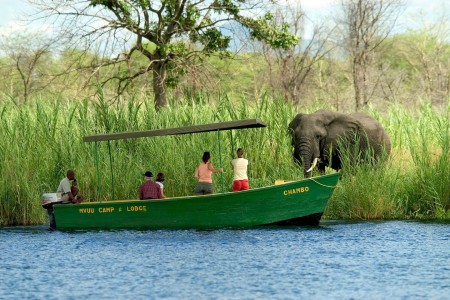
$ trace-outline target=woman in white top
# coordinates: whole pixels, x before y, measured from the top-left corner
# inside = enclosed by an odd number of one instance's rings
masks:
[[[249,189],[249,186],[247,172],[248,160],[244,158],[243,159],[244,154],[244,150],[242,148],[238,148],[237,150],[237,154],[238,158],[232,160],[231,164],[233,169],[234,174],[233,185],[233,190],[234,192],[238,191],[247,190]]]

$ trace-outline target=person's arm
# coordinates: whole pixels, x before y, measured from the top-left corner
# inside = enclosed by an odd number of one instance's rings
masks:
[[[215,169],[211,163],[208,163],[208,168],[211,172],[215,173],[219,172],[223,172],[223,168]]]
[[[72,199],[76,202],[78,202],[79,198],[79,190],[77,186],[78,185],[72,185],[71,190],[72,195],[74,199]]]
[[[161,190],[162,198],[166,198],[166,195],[164,193],[164,188],[165,187],[161,186]]]
[[[199,168],[197,167],[194,174],[195,178],[199,179]]]
[[[72,202],[76,201],[75,196],[71,193],[73,192],[69,192],[68,194],[70,202]]]
[[[163,194],[162,188],[158,185],[160,184],[157,184],[158,186],[157,192],[158,198],[159,199],[165,198]]]

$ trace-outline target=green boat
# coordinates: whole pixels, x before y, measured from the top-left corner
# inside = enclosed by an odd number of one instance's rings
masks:
[[[245,228],[266,225],[318,225],[330,197],[339,179],[340,173],[326,175],[296,181],[284,182],[265,187],[257,188],[239,192],[225,192],[207,195],[178,197],[153,200],[118,200],[91,202],[76,204],[53,204],[55,221],[57,229],[67,230],[80,229],[206,229],[229,228]],[[96,142],[123,139],[170,135],[188,134],[204,132],[251,128],[266,127],[265,123],[258,119],[241,120],[176,128],[128,132],[95,135],[83,137],[85,142]]]

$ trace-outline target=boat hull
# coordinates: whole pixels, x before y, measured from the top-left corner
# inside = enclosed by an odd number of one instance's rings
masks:
[[[336,185],[340,175],[339,173],[327,175],[260,188],[251,189],[247,191],[216,194],[201,196],[194,196],[171,198],[159,200],[121,200],[97,202],[89,202],[78,204],[54,204],[54,212],[57,229],[204,229],[227,228],[243,228],[269,224],[286,225],[317,225],[322,215]]]

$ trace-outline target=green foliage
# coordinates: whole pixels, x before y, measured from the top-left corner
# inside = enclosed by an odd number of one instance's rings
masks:
[[[203,51],[207,54],[224,51],[228,48],[230,43],[231,37],[223,36],[220,30],[216,28],[209,28],[204,31],[204,33],[198,36],[193,38],[192,42],[199,42],[204,45]]]
[[[224,11],[229,13],[234,16],[237,16],[240,12],[239,3],[244,3],[247,1],[245,0],[240,0],[236,1],[230,0],[215,0],[211,6],[212,10],[213,9],[217,12]]]
[[[246,18],[242,18],[244,24],[250,29],[250,33],[251,37],[259,41],[263,41],[269,45],[274,48],[279,48],[287,50],[294,47],[298,44],[299,38],[289,32],[289,23],[283,22],[280,27],[274,20],[274,16],[270,13],[266,13],[265,15],[259,18],[255,19]]]
[[[450,111],[438,112],[428,105],[424,105],[416,112],[409,112],[398,107],[392,107],[389,116],[381,121],[390,134],[393,147],[391,155],[386,164],[360,165],[356,167],[351,165],[349,159],[344,159],[345,163],[342,180],[337,189],[327,210],[327,217],[341,219],[382,219],[405,218],[437,218],[444,219],[450,209],[450,122],[448,116]]]
[[[417,95],[421,95],[435,104],[443,104],[447,102],[450,95],[448,71],[450,67],[450,45],[447,38],[448,33],[444,32],[440,32],[439,26],[431,26],[431,28],[420,30],[411,31],[391,37],[387,42],[387,46],[380,55],[379,59],[384,65],[389,66],[392,70],[389,75],[392,81],[401,79],[402,97],[411,95],[414,99],[418,99]]]
[[[19,106],[8,100],[0,101],[0,178],[0,225],[40,224],[46,222],[46,215],[40,204],[42,193],[55,191],[68,168],[75,169],[80,187],[87,200],[136,199],[142,171],[164,172],[166,176],[166,194],[170,196],[191,195],[196,183],[193,173],[204,151],[211,150],[214,167],[225,167],[225,173],[214,175],[215,191],[222,191],[222,177],[225,191],[231,190],[232,174],[229,164],[237,147],[244,147],[250,162],[249,177],[252,188],[273,184],[276,179],[291,180],[301,178],[304,172],[293,163],[290,139],[285,128],[299,109],[279,98],[273,98],[264,93],[256,101],[241,95],[233,97],[225,93],[211,94],[197,94],[192,98],[186,95],[177,98],[177,106],[169,106],[156,113],[151,99],[132,97],[126,101],[112,104],[106,102],[100,88],[96,102],[35,98],[27,104]],[[449,207],[450,164],[449,159],[449,112],[438,112],[425,105],[417,113],[393,108],[390,114],[379,119],[387,129],[393,141],[392,155],[386,164],[361,165],[350,170],[346,168],[324,217],[337,219],[447,218]],[[217,133],[211,133],[114,141],[103,143],[84,143],[82,137],[90,134],[166,128],[256,117],[266,121],[268,128],[220,132],[222,155],[218,153]],[[110,162],[109,151],[113,154]]]
[[[427,105],[422,108],[422,116],[415,125],[406,128],[409,144],[408,144],[414,166],[414,170],[416,174],[413,184],[413,188],[409,190],[410,198],[416,200],[410,204],[409,207],[412,212],[418,212],[433,216],[439,210],[450,209],[450,123],[447,115],[436,116],[432,109]]]
[[[279,26],[275,22],[271,13],[267,13],[263,16],[258,18],[248,17],[248,13],[241,13],[241,7],[250,7],[257,2],[241,0],[222,0],[207,2],[183,2],[166,0],[156,3],[150,1],[146,2],[139,0],[91,0],[88,4],[92,7],[100,6],[113,13],[101,17],[101,21],[109,20],[108,26],[112,29],[122,28],[136,37],[137,43],[135,49],[148,59],[147,68],[142,68],[135,73],[141,75],[143,70],[152,70],[154,75],[153,79],[160,88],[155,96],[157,108],[165,104],[165,86],[173,87],[177,85],[179,77],[184,74],[184,63],[191,64],[198,61],[190,58],[200,54],[209,56],[214,55],[223,58],[232,58],[228,50],[232,36],[225,35],[220,26],[236,22],[245,28],[250,29],[251,35],[254,39],[265,42],[272,47],[287,49],[296,45],[299,38],[289,33],[289,25],[285,22]],[[155,51],[148,51],[141,45],[148,42],[155,44]],[[191,43],[194,47],[180,47],[183,43]],[[130,74],[127,78],[131,80],[137,77]],[[162,82],[157,82],[158,78],[162,78]]]
[[[116,15],[119,20],[128,23],[127,26],[136,26],[137,22],[133,19],[132,14],[131,6],[128,0],[92,0],[89,2],[91,2],[90,6],[95,7],[98,5],[104,6],[106,8],[110,10]]]
[[[179,11],[180,7],[179,3],[176,1],[162,1],[165,5],[164,16],[163,15],[164,26],[168,26],[172,21],[173,23],[174,18],[178,18],[178,22],[185,28],[188,30],[192,30],[196,24],[196,22],[200,19],[201,15],[199,7],[190,3],[186,4],[185,10],[180,13]],[[179,17],[176,15],[179,14]]]
[[[404,194],[405,188],[398,170],[388,170],[392,167],[392,161],[387,164],[368,165],[362,164],[350,172],[347,167],[347,171],[343,171],[343,175],[326,211],[327,218],[338,219],[367,220],[376,219],[386,219],[403,218],[408,217],[401,201]]]

